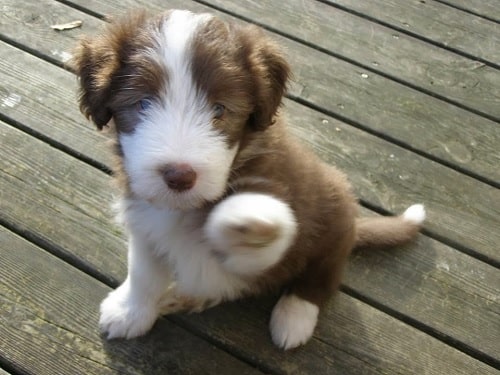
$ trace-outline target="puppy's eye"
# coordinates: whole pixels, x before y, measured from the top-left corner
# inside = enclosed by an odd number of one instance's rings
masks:
[[[137,110],[141,112],[143,112],[150,108],[152,104],[152,99],[148,98],[143,98],[136,103]]]
[[[216,103],[213,108],[213,112],[214,116],[215,119],[219,119],[222,118],[225,113],[225,106],[219,103]]]

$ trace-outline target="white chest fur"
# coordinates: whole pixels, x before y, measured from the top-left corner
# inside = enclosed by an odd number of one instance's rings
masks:
[[[195,210],[186,212],[157,208],[144,201],[128,200],[123,200],[118,202],[119,218],[125,225],[134,239],[141,238],[137,242],[144,245],[144,256],[153,256],[158,258],[158,262],[166,262],[174,275],[179,293],[188,296],[207,299],[217,301],[237,298],[248,289],[247,283],[239,276],[224,269],[220,263],[220,259],[206,239],[203,230],[205,216]]]

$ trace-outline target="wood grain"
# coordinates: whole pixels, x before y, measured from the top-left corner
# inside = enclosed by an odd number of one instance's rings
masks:
[[[270,373],[487,373],[495,373],[493,369],[453,348],[458,347],[498,365],[499,270],[423,235],[414,245],[390,251],[354,253],[344,283],[351,294],[372,302],[376,309],[342,293],[330,304],[310,345],[291,353],[282,353],[272,346],[266,326],[274,298],[243,301],[215,308],[200,315],[179,315],[159,323],[151,335],[134,343],[115,342],[111,349],[94,336],[98,303],[108,288],[30,244],[34,252],[15,254],[3,266],[5,249],[24,247],[25,242],[0,228],[1,295],[9,304],[0,304],[0,357],[28,366],[25,372],[42,374],[44,365],[53,373],[78,373],[79,365],[97,373],[155,373],[204,373],[199,364],[186,367],[183,362],[198,350],[208,353],[201,361],[214,361],[212,371],[253,371],[205,342],[192,336],[187,330]],[[425,202],[430,215],[427,229],[483,259],[500,262],[497,247],[500,223],[499,191],[392,144],[289,100],[284,106],[292,125],[291,130],[313,147],[324,160],[342,167],[349,175],[359,195],[369,203],[398,213],[412,202]],[[110,283],[123,279],[125,272],[125,244],[121,230],[113,225],[109,208],[112,191],[107,175],[4,123],[0,123],[0,221],[43,244],[52,252]],[[420,97],[382,77],[355,70],[354,66],[327,57],[322,53],[278,37],[300,67],[300,76],[291,92],[299,98],[377,132],[377,110],[364,109],[360,102],[386,112],[385,121],[400,116],[405,129],[392,130],[393,124],[380,124],[383,133],[420,150],[480,172],[497,179],[499,127],[486,125],[466,111],[446,108],[430,97],[421,108],[413,107]],[[75,79],[71,74],[2,42],[0,46],[0,115],[10,123],[53,144],[67,146],[73,155],[108,163],[107,154],[101,138],[78,112],[75,102]],[[94,33],[103,22],[54,1],[22,3],[5,0],[0,15],[0,33],[3,39],[59,65],[67,56],[81,30],[72,30],[54,34],[49,25],[82,18],[85,33]],[[322,48],[332,48],[311,20],[320,21],[323,13],[332,15],[346,36],[331,36],[340,43],[356,36],[347,33],[358,23],[360,35],[366,35],[366,27],[375,25],[374,49],[388,37],[388,29],[346,13],[346,23],[323,4],[306,2],[302,23],[296,20],[297,35]],[[252,4],[253,11],[244,14],[291,34],[292,11],[285,3],[276,14],[279,23],[258,14],[273,4]],[[114,13],[133,3],[159,9],[167,3],[93,0],[75,2],[95,13]],[[401,34],[399,47],[433,51],[444,58],[454,55]],[[449,77],[489,77],[490,67],[479,67],[468,75],[454,70]],[[348,45],[339,45],[340,52],[362,62],[373,55],[350,50]],[[440,338],[444,343],[378,310],[389,311]],[[46,364],[46,359],[69,352],[72,363],[58,364]],[[169,6],[203,10],[212,8],[176,0],[168,2]],[[478,89],[495,90],[497,75],[489,82],[481,81]],[[400,95],[409,102],[406,110],[389,101]],[[59,352],[37,359],[38,346]],[[7,319],[20,300],[20,320]],[[487,96],[479,94],[470,103],[487,103]],[[345,104],[336,100],[353,100],[344,117]],[[394,74],[403,80],[405,72],[392,67]],[[422,118],[422,128],[412,127],[411,122]],[[58,268],[66,270],[63,276],[51,277]],[[332,86],[345,91],[332,97]],[[34,254],[42,253],[50,261],[40,261]],[[220,3],[234,12],[238,5]],[[358,48],[370,48],[358,37]],[[72,306],[62,306],[57,293]],[[177,347],[169,338],[174,336],[180,340]],[[2,342],[23,343],[19,348]],[[436,75],[446,81],[446,71]],[[389,99],[376,97],[387,91]],[[52,304],[45,306],[39,294]],[[389,57],[383,64],[396,64]],[[95,354],[100,360],[89,364]],[[8,272],[9,283],[3,281]]]
[[[469,11],[474,13],[488,18],[497,22],[500,22],[500,5],[497,0],[439,0],[443,3],[452,5],[464,10]]]
[[[109,288],[8,231],[0,226],[0,245],[2,282],[0,292],[0,355],[6,362],[14,362],[22,373],[43,374],[200,374],[256,374],[260,372],[241,362],[199,338],[163,319],[156,324],[153,333],[137,340],[125,341],[121,340],[107,341],[102,338],[97,330],[98,307],[100,300],[109,292]]]
[[[245,300],[237,303],[231,303],[211,309],[202,314],[176,316],[175,320],[191,324],[200,329],[205,329],[222,345],[240,348],[244,346],[248,358],[266,363],[270,371],[289,374],[435,374],[446,373],[448,365],[452,374],[468,374],[483,370],[490,374],[496,371],[480,363],[460,356],[457,351],[432,339],[423,333],[389,317],[385,314],[362,303],[340,292],[320,317],[319,324],[313,338],[308,345],[288,355],[271,347],[270,344],[262,341],[274,299]]]
[[[250,19],[334,54],[372,69],[449,99],[473,109],[492,116],[500,121],[500,75],[497,70],[409,36],[400,36],[395,30],[367,20],[317,1],[307,0],[291,0],[279,3],[269,2],[210,0],[208,3],[245,18]]]
[[[364,132],[350,127],[323,115],[287,101],[285,109],[295,134],[312,145],[315,151],[327,162],[338,166],[348,174],[358,196],[364,200],[381,207],[389,207],[392,212],[402,212],[410,203],[424,202],[428,211],[427,228],[452,240],[468,246],[498,261],[500,257],[495,243],[500,225],[500,206],[494,207],[500,199],[499,190],[480,183],[459,173],[417,156],[401,148],[380,140]]]
[[[1,214],[2,220],[13,223],[23,231],[37,233],[47,241],[69,251],[74,256],[112,278],[122,280],[125,273],[125,246],[119,234],[108,219],[107,200],[110,196],[108,177],[85,164],[26,135],[13,128],[3,125],[0,133],[5,141],[0,166],[2,171]],[[471,344],[488,354],[495,350],[496,314],[499,305],[494,300],[495,290],[488,285],[498,285],[498,275],[494,269],[478,261],[426,239],[422,246],[413,248],[410,253],[402,252],[393,259],[385,251],[371,256],[367,262],[352,262],[352,276],[347,278],[347,285],[391,308],[402,312],[458,339]],[[463,301],[468,301],[471,295],[475,296],[471,307],[462,314],[456,314],[456,319],[450,320],[450,311],[457,309]],[[384,264],[382,276],[372,278],[366,277],[358,279],[356,275],[367,275],[379,262]],[[457,294],[457,298],[448,298],[446,304],[441,297],[450,290]],[[401,279],[406,279],[410,273],[414,282],[401,285]],[[428,311],[424,306],[434,306],[439,313]],[[476,275],[481,275],[483,282],[476,281]],[[466,281],[462,280],[468,274]]]
[[[435,1],[429,0],[422,1],[418,0],[401,2],[397,0],[373,0],[369,2],[354,0],[326,0],[329,4],[339,5],[391,25],[399,29],[404,29],[411,33],[436,42],[447,47],[478,57],[498,66],[500,65],[500,51],[498,47],[500,43],[500,25],[471,14],[466,15],[461,11]],[[466,16],[467,22],[463,23]]]
[[[460,174],[431,162],[356,129],[337,122],[322,121],[327,117],[288,101],[287,110],[298,133],[302,138],[317,140],[313,145],[326,161],[337,164],[349,173],[359,196],[372,203],[396,212],[413,202],[426,202],[430,213],[429,228],[444,236],[463,243],[476,251],[494,259],[500,259],[495,247],[500,208],[498,202],[499,191]],[[38,82],[44,79],[44,85],[51,85],[57,95],[50,104],[54,104],[61,116],[70,116],[60,121],[52,119],[50,136],[60,140],[58,130],[68,123],[77,123],[84,120],[78,112],[70,109],[75,107],[72,94],[73,79],[64,72],[7,45],[3,45],[5,58],[0,63],[15,65],[15,69],[5,70],[1,74],[6,76],[3,82]],[[36,125],[46,107],[38,106],[25,106],[22,101],[18,106],[6,109],[11,117],[18,121]],[[92,143],[92,148],[79,149],[91,158],[96,154],[106,155],[105,147],[94,140],[93,136],[87,141],[88,128],[81,124],[82,131],[71,136],[79,144],[88,145]],[[25,89],[23,97],[32,98],[33,85],[16,85],[16,90]],[[31,120],[27,121],[24,108],[29,111]],[[342,132],[336,132],[337,124],[341,124]],[[37,70],[31,71],[31,66],[36,66]],[[358,147],[361,143],[366,147]]]
[[[356,129],[343,125],[344,132],[339,134],[334,130],[335,126],[322,124],[325,116],[293,103],[286,109],[293,112],[292,124],[305,129],[299,135],[305,139],[309,134],[319,140],[314,146],[322,154],[324,159],[337,164],[349,173],[360,197],[374,204],[396,212],[405,208],[410,202],[425,202],[430,212],[428,224],[430,229],[442,236],[449,238],[476,252],[498,261],[500,256],[496,250],[500,212],[499,191],[452,170],[448,169]],[[60,74],[58,69],[45,65],[40,76],[29,68],[34,64],[45,64],[5,44],[5,58],[2,63],[14,68],[5,70],[5,82],[12,82],[13,88],[19,90],[20,86],[32,91],[32,85],[13,86],[19,80],[34,82],[44,79],[44,85],[51,85],[56,88],[53,92],[59,92],[60,99],[53,98],[63,110],[76,107],[72,95],[74,80],[65,73]],[[458,126],[447,129],[447,142],[455,150],[464,150],[461,144],[455,142],[455,134],[461,131]],[[488,150],[493,145],[495,137],[490,137],[485,133],[485,138],[489,139],[490,145],[485,141],[478,150],[489,151],[491,158],[500,158],[500,153]],[[76,111],[67,110],[72,117],[67,123],[82,121],[81,128],[90,127]],[[92,157],[96,152],[105,155],[92,140],[92,147],[81,151]],[[17,121],[17,111],[24,109],[22,100],[18,107],[5,109]],[[60,137],[57,127],[53,126],[48,134],[56,139]],[[43,106],[28,106],[29,111],[39,111],[43,114]],[[75,147],[86,137],[73,136],[76,142]],[[38,115],[27,123],[37,125]],[[30,97],[29,91],[25,91],[24,95]],[[27,121],[21,116],[19,121]],[[37,77],[29,77],[33,73]],[[67,93],[61,94],[64,89]],[[7,78],[13,73],[13,77]]]
[[[500,170],[496,167],[500,162],[500,155],[495,151],[500,140],[500,127],[494,122],[409,88],[371,72],[366,72],[362,69],[308,47],[281,37],[273,36],[286,48],[295,73],[295,83],[289,92],[292,96],[353,122],[382,136],[410,146],[416,149],[500,184]],[[104,14],[114,8],[114,13],[121,13],[126,5],[135,6],[143,5],[152,10],[163,10],[165,6],[163,2],[156,0],[142,2],[122,1],[91,2],[83,1],[78,6],[89,7]],[[52,2],[41,9],[54,10],[55,14],[60,14],[59,23],[68,18],[85,20],[80,32],[91,34],[96,32],[96,20],[60,4]],[[75,44],[73,35],[53,32],[47,24],[47,32],[55,33],[51,37],[57,41],[58,50],[71,51]],[[31,40],[37,38],[38,34],[29,35],[10,32],[7,26],[1,31],[21,44],[32,45]],[[49,56],[54,47],[54,42],[42,43],[50,37],[46,36],[36,41],[36,48]],[[174,0],[169,2],[170,6],[190,7],[200,11],[214,10],[203,6]],[[497,108],[494,97],[491,104],[492,108]],[[46,18],[40,16],[41,23]],[[493,93],[499,90],[493,89]]]
[[[56,244],[55,251],[65,253],[85,264],[92,264],[98,272],[105,272],[115,280],[121,279],[126,267],[126,245],[119,228],[112,225],[111,203],[112,191],[109,177],[103,173],[60,152],[50,152],[55,150],[46,144],[31,138],[3,123],[0,132],[2,143],[0,166],[1,173],[0,178],[0,218],[24,231],[32,232],[50,244]],[[104,245],[103,236],[107,239]]]
[[[2,77],[0,85],[0,103],[12,98],[19,98],[10,105],[1,105],[1,113],[35,132],[39,133],[75,151],[76,154],[86,155],[102,164],[109,164],[110,158],[106,149],[94,145],[102,143],[105,138],[97,132],[91,124],[85,121],[79,110],[77,103],[77,82],[75,76],[59,68],[57,76],[64,77],[62,82],[53,79],[54,67],[41,60],[13,48],[0,51],[0,73]],[[81,32],[75,29],[58,33],[50,28],[51,24],[78,18],[74,13],[62,14],[65,8],[50,6],[53,2],[42,4],[35,2],[25,2],[21,8],[18,3],[7,1],[1,5],[5,11],[1,11],[0,33],[6,30],[14,38],[24,35],[30,42],[27,47],[34,50],[43,49],[49,57],[60,63],[67,59]],[[97,27],[99,22],[91,17],[86,17],[83,24],[88,25],[93,19]],[[70,38],[66,43],[61,43],[61,38]],[[39,12],[43,8],[47,12]],[[61,103],[61,97],[66,100]]]

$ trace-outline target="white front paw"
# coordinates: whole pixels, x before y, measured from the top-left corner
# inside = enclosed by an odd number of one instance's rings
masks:
[[[314,331],[317,321],[319,310],[318,306],[296,296],[291,294],[282,296],[273,310],[270,323],[271,335],[274,343],[279,347],[286,350],[294,348],[304,344],[310,339]]]
[[[100,316],[99,325],[102,333],[107,333],[107,339],[120,338],[126,338],[128,339],[142,335],[150,329],[158,317],[157,307],[132,298],[127,288],[123,285],[111,292],[102,302],[100,308]]]
[[[210,214],[204,229],[207,237],[214,249],[214,254],[221,264],[229,271],[239,274],[250,275],[262,272],[278,262],[294,241],[297,230],[297,225],[294,214],[290,206],[284,202],[269,195],[257,193],[238,193],[227,198],[219,203]]]
[[[217,248],[217,250],[225,251],[236,248],[255,249],[266,247],[277,242],[287,242],[291,242],[294,237],[297,225],[291,208],[285,203],[271,196],[258,193],[239,193],[225,199],[216,206],[208,218],[205,228],[206,235]]]

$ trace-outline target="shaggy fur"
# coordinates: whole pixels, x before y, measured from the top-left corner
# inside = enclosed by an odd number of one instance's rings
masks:
[[[107,125],[115,130],[117,163],[114,171],[122,193],[118,205],[119,215],[129,234],[128,276],[124,283],[104,300],[101,306],[100,328],[110,337],[135,337],[148,331],[160,314],[184,310],[198,311],[223,301],[271,291],[282,291],[283,295],[274,309],[270,323],[272,338],[279,347],[289,349],[305,343],[313,333],[320,308],[338,288],[349,253],[356,246],[372,247],[401,245],[414,238],[426,215],[421,205],[414,205],[401,217],[356,220],[358,205],[345,175],[334,167],[326,165],[287,132],[285,122],[278,110],[285,92],[290,69],[280,49],[257,27],[228,24],[213,16],[175,10],[151,18],[139,12],[112,24],[99,36],[82,40],[72,61],[81,85],[80,108],[100,129]]]

